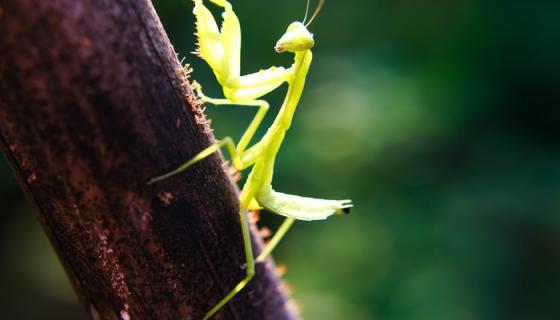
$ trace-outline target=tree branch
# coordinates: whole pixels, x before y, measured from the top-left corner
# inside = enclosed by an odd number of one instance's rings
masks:
[[[188,84],[185,75],[150,3],[146,0],[1,0],[0,6],[0,137],[3,150],[36,211],[82,302],[93,319],[199,319],[244,276],[244,256],[238,216],[239,206],[236,189],[222,168],[221,157],[213,156],[184,173],[151,186],[145,184],[151,178],[176,167],[211,143],[210,130]],[[296,319],[282,290],[272,262],[257,266],[257,275],[247,288],[218,314],[217,319]],[[254,237],[256,252],[260,251],[261,239]]]

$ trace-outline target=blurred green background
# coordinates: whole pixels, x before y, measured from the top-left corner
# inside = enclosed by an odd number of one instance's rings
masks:
[[[275,167],[275,189],[285,192],[327,198],[353,198],[355,205],[352,215],[315,223],[298,222],[274,255],[277,263],[287,265],[286,279],[305,319],[337,320],[342,319],[559,319],[558,301],[560,290],[560,128],[558,124],[560,100],[560,1],[389,1],[373,0],[329,1],[311,27],[316,42],[314,59],[302,100]],[[85,318],[53,253],[19,187],[2,159],[0,165],[0,195],[3,217],[0,227],[0,308],[15,319],[74,319]],[[232,1],[243,30],[242,73],[248,73],[274,65],[291,65],[292,55],[274,53],[273,46],[290,22],[303,19],[305,0],[261,1]],[[195,69],[191,77],[202,83],[208,96],[222,96],[215,79],[204,62],[188,53],[194,49],[192,3],[184,0],[158,0],[154,4],[177,51]],[[206,108],[218,138],[228,135],[238,138],[255,111],[238,108]],[[266,98],[273,106],[262,131],[272,121],[285,91],[284,87]],[[280,218],[265,214],[264,223],[277,227]]]

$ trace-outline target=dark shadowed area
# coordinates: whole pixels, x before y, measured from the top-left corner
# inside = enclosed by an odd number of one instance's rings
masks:
[[[559,53],[560,25],[558,21],[559,3],[544,1],[521,3],[506,1],[442,1],[422,2],[359,0],[349,2],[329,0],[310,28],[315,37],[314,59],[301,102],[276,163],[274,188],[280,191],[314,197],[354,199],[355,206],[351,215],[314,223],[298,222],[274,254],[277,263],[287,266],[285,277],[305,319],[337,320],[342,319],[427,319],[557,319],[560,284],[560,128]],[[0,165],[0,305],[5,319],[85,319],[67,280],[16,181],[2,158]],[[242,74],[277,65],[290,66],[293,56],[273,52],[275,42],[291,21],[303,19],[305,0],[263,1],[232,1],[241,22],[243,35]],[[207,95],[221,97],[221,92],[207,64],[188,53],[194,50],[192,2],[184,0],[157,0],[155,6],[180,58],[192,64],[192,78],[201,83]],[[255,111],[239,107],[217,108],[206,107],[217,137],[230,135],[238,139]],[[272,121],[285,92],[284,87],[266,97],[272,107],[260,132]],[[261,223],[275,229],[282,219],[263,213]]]

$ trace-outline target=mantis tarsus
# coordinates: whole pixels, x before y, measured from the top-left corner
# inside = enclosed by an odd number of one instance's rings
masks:
[[[196,18],[196,32],[199,44],[198,53],[210,66],[222,88],[226,99],[216,99],[205,96],[197,82],[193,84],[202,102],[217,105],[239,105],[258,108],[256,114],[236,146],[231,138],[227,137],[210,146],[178,168],[168,173],[150,180],[151,183],[167,178],[183,171],[192,165],[217,151],[222,147],[226,147],[231,157],[234,166],[238,171],[253,167],[242,189],[240,197],[240,218],[246,256],[246,277],[205,315],[204,319],[208,319],[245,287],[255,274],[255,263],[263,262],[292,225],[295,219],[308,221],[325,219],[334,214],[347,213],[352,205],[351,200],[328,200],[303,197],[276,192],[271,187],[275,159],[287,131],[290,127],[294,113],[299,102],[312,58],[311,49],[314,45],[313,35],[306,28],[319,11],[324,1],[320,0],[313,16],[307,24],[297,21],[290,24],[275,46],[275,52],[292,52],[295,56],[294,62],[290,68],[273,67],[248,75],[240,76],[240,62],[241,32],[239,22],[230,3],[224,0],[209,0],[224,9],[222,26],[220,31],[210,11],[205,7],[202,0],[194,0],[193,14]],[[255,259],[252,252],[247,211],[262,208],[286,217],[283,223],[259,256]],[[269,104],[259,98],[277,88],[285,82],[288,84],[287,94],[279,112],[274,121],[260,141],[248,148],[250,142],[269,108]]]

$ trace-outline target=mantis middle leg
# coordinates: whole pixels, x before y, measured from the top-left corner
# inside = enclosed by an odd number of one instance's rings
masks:
[[[185,163],[174,170],[159,176],[153,178],[149,180],[148,185],[163,180],[180,173],[186,170],[194,164],[206,158],[212,154],[217,151],[222,147],[226,146],[232,160],[232,162],[236,168],[241,167],[247,166],[246,162],[243,161],[243,155],[237,152],[232,138],[226,136],[225,138],[211,145],[205,149],[200,152],[195,156]]]
[[[198,96],[200,97],[203,102],[210,103],[214,105],[236,105],[252,107],[258,107],[258,110],[251,122],[243,134],[236,148],[238,153],[243,153],[247,147],[266,114],[269,109],[269,103],[263,100],[252,100],[241,102],[234,102],[228,99],[219,99],[207,97],[202,91],[200,86],[197,82],[193,82],[193,86],[197,92]],[[235,167],[239,170],[241,170],[244,168],[239,168]]]
[[[246,130],[243,134],[239,143],[236,148],[232,138],[227,137],[211,145],[200,152],[184,164],[174,170],[157,177],[151,179],[147,184],[151,184],[168,178],[184,171],[196,163],[206,158],[221,148],[225,146],[228,151],[234,166],[237,170],[242,170],[248,167],[254,163],[258,157],[262,149],[259,143],[246,150],[249,143],[269,108],[268,102],[261,100],[249,101],[242,103],[234,103],[226,99],[217,99],[209,98],[202,94],[198,85],[195,82],[195,87],[203,101],[218,105],[232,104],[237,105],[243,105],[260,108],[255,116]]]

